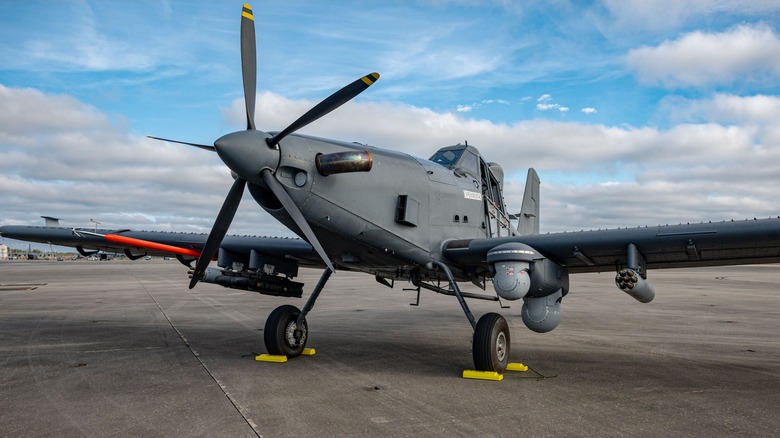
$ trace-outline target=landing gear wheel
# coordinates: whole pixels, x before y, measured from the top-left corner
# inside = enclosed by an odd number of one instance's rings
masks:
[[[291,358],[299,356],[303,351],[306,344],[308,332],[305,318],[299,327],[296,325],[297,319],[300,314],[300,310],[292,305],[285,305],[277,308],[270,314],[266,321],[264,332],[264,341],[269,354],[276,355],[283,355]]]
[[[472,348],[475,368],[479,371],[494,371],[502,374],[506,369],[509,358],[510,344],[510,335],[508,325],[505,319],[500,315],[496,313],[487,313],[480,318],[475,329]]]

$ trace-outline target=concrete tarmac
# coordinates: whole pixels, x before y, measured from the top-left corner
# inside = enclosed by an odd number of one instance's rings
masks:
[[[572,292],[563,300],[563,323],[550,334],[535,334],[523,327],[517,302],[502,311],[496,303],[468,300],[476,316],[495,310],[509,319],[512,339],[511,361],[526,363],[533,371],[507,374],[502,383],[461,379],[462,370],[472,368],[470,348],[472,331],[455,298],[423,291],[420,307],[409,306],[417,296],[399,284],[391,290],[366,275],[336,272],[309,317],[310,344],[318,353],[282,364],[256,362],[253,356],[266,351],[261,337],[265,319],[272,309],[287,302],[301,307],[305,300],[275,298],[202,283],[190,291],[185,267],[174,261],[112,261],[106,262],[0,261],[0,436],[395,436],[780,436],[780,265],[652,271],[648,277],[658,293],[652,304],[640,304],[616,289],[612,273],[573,275],[571,281]],[[320,273],[304,269],[301,276],[307,297]]]

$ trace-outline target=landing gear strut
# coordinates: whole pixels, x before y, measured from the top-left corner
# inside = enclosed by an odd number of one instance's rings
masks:
[[[509,360],[510,346],[510,334],[507,322],[502,316],[496,313],[488,313],[482,316],[477,323],[464,299],[451,271],[447,265],[438,261],[431,262],[443,271],[448,280],[451,287],[474,330],[472,349],[474,365],[477,371],[494,371],[502,374],[506,369]]]
[[[312,309],[320,293],[333,271],[330,268],[326,268],[305,305],[302,311],[291,305],[284,305],[277,308],[267,318],[264,331],[264,340],[268,354],[286,356],[290,358],[299,356],[305,348],[308,336],[308,326],[306,320],[306,316]]]

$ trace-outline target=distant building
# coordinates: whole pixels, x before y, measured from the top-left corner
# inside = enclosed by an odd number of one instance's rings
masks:
[[[0,244],[0,260],[8,260],[9,258],[9,248],[8,246],[4,244]]]

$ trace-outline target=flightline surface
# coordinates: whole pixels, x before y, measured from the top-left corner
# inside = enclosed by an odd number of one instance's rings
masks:
[[[496,302],[468,301],[477,318],[487,312],[501,312],[510,323],[512,343],[510,360],[531,366],[526,373],[507,373],[501,382],[462,379],[462,371],[473,366],[470,350],[472,331],[455,298],[423,291],[420,308],[409,305],[417,296],[398,281],[393,290],[377,283],[371,276],[338,271],[332,276],[308,319],[309,343],[318,353],[279,364],[256,361],[255,356],[266,352],[261,338],[266,316],[277,306],[288,303],[301,307],[304,299],[283,299],[201,283],[190,291],[185,267],[174,261],[1,261],[0,270],[0,436],[173,436],[469,436],[779,436],[780,424],[780,265],[650,271],[648,278],[658,293],[654,302],[642,305],[615,288],[612,273],[572,275],[570,293],[563,301],[563,322],[553,333],[536,334],[526,330],[519,316],[519,302],[501,310]],[[306,283],[304,300],[321,273],[304,269],[298,279]]]

